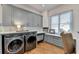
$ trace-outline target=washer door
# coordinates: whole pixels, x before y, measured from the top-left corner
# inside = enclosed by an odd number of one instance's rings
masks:
[[[16,40],[11,41],[8,45],[7,49],[8,53],[16,53],[20,51],[23,47],[24,42],[23,41],[19,39],[14,39]]]

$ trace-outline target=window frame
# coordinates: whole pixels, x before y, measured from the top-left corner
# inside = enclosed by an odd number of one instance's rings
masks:
[[[48,18],[50,18],[49,25],[49,29],[51,29],[51,18],[54,16],[58,16],[59,20],[58,24],[59,22],[58,27],[58,34],[60,34],[60,23],[61,25],[60,21],[60,17],[61,15],[66,13],[71,12],[70,20],[71,18],[70,23],[70,32],[72,32],[73,28],[73,10],[68,10],[70,11],[66,11],[53,15],[52,15]]]
[[[60,22],[59,18],[59,14],[53,16],[58,16],[58,22],[59,20],[58,25],[58,34],[59,32],[59,22]],[[50,24],[49,22],[50,26],[50,30],[51,28],[51,21],[52,15],[50,18]]]

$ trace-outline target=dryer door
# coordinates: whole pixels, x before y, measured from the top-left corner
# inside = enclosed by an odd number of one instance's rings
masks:
[[[36,36],[30,36],[27,41],[29,44],[34,43],[32,42],[36,41]]]
[[[36,36],[29,36],[26,40],[26,51],[29,50],[36,48]]]
[[[11,54],[19,52],[23,47],[24,43],[22,39],[21,38],[17,38],[12,40],[8,43],[7,48],[7,52],[9,53],[13,53]]]

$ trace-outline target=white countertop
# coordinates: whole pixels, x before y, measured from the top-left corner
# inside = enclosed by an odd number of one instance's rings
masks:
[[[8,32],[0,32],[0,34],[8,34],[19,33],[31,32],[37,32],[35,31],[22,31],[18,32],[14,31],[10,31]]]
[[[7,31],[3,32],[5,31],[1,32],[0,33],[0,34],[4,34],[13,33],[17,33],[28,32],[34,32],[34,30],[29,30],[31,31],[19,31],[21,32],[13,31],[9,31],[5,32]],[[37,31],[37,33],[46,33],[42,31],[41,31]]]
[[[57,34],[45,33],[45,34],[54,36],[61,37],[61,36]]]
[[[37,33],[46,33],[42,31],[41,31],[37,31]]]
[[[16,33],[20,33],[31,32],[35,32],[33,30],[31,31],[24,31],[18,32],[14,31],[4,32],[0,32],[0,34],[8,34],[11,33],[9,34]],[[40,33],[45,33],[46,35],[50,35],[60,37],[60,35],[56,34],[47,33],[43,31],[37,31],[38,35]]]
[[[61,37],[60,35],[56,34],[47,33],[43,31],[39,31],[36,33],[45,33],[46,35],[50,35],[54,36]]]
[[[0,32],[0,34],[5,34],[12,33],[16,33],[16,31],[12,31],[10,32]]]

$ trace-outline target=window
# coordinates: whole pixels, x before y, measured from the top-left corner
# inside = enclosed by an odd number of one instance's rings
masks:
[[[70,11],[71,12],[67,12],[57,15],[51,17],[51,23],[50,21],[51,25],[50,28],[55,30],[56,35],[57,34],[60,33],[64,30],[70,32],[71,30],[71,24],[72,16],[72,12]]]
[[[59,20],[58,14],[57,16],[53,16],[51,22],[51,29],[55,29],[55,33],[58,33],[59,32],[58,28]]]

